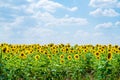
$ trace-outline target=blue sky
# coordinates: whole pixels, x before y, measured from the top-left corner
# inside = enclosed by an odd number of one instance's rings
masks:
[[[60,43],[81,44],[98,44],[96,43],[103,44],[119,44],[120,46],[120,0],[0,0],[0,42],[15,43],[20,44],[27,43],[25,44],[36,43],[44,44],[49,43],[56,43],[56,44]]]

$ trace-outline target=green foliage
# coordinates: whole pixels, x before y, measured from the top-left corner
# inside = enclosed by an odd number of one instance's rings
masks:
[[[81,48],[81,52],[78,52],[77,50],[77,46],[73,46],[72,48],[76,51],[72,53],[66,51],[64,52],[60,51],[62,47],[58,47],[59,52],[53,54],[51,50],[49,49],[52,47],[47,48],[48,53],[44,54],[40,52],[37,52],[37,51],[36,47],[33,52],[29,54],[24,52],[26,56],[26,58],[23,58],[19,57],[22,51],[20,53],[20,51],[16,54],[12,55],[14,54],[11,52],[7,53],[3,53],[1,48],[0,50],[0,80],[118,80],[120,75],[120,53],[112,53],[112,59],[110,60],[107,59],[108,52],[100,53],[101,54],[96,56],[91,50],[91,46],[88,50],[90,50],[85,52],[83,50],[85,49]],[[79,58],[77,60],[75,57],[76,54],[79,54]],[[59,57],[64,54],[64,58],[62,59]],[[70,59],[68,59],[69,54],[70,55],[73,57]],[[37,55],[41,56],[40,57],[40,59],[35,57]],[[61,63],[60,64],[60,60],[65,60],[63,61],[65,62]],[[51,55],[51,58],[48,58],[48,54]],[[46,48],[43,50],[44,52],[46,49]],[[97,49],[96,47],[95,50]],[[26,49],[25,51],[27,51]],[[56,49],[57,51],[57,48]],[[98,57],[100,58],[97,58]]]

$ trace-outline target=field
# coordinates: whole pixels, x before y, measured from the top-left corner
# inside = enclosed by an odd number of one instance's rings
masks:
[[[52,43],[43,45],[37,44],[13,44],[1,43],[0,46],[0,80],[120,80],[120,46],[118,45],[110,45],[112,44],[104,45],[99,44],[93,45],[79,45],[77,44],[73,46],[69,44],[54,44]]]

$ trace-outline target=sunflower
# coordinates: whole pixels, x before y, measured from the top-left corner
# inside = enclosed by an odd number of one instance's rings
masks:
[[[93,50],[96,48],[93,46],[92,49]]]
[[[20,53],[20,58],[25,59],[27,57],[25,53],[23,52]]]
[[[118,50],[120,50],[120,47],[118,47]]]
[[[51,49],[52,50],[56,49],[56,46],[52,46]]]
[[[60,62],[60,64],[62,64],[66,61],[62,59],[61,59]]]
[[[51,43],[47,45],[50,47],[54,46],[54,43]]]
[[[94,50],[90,51],[94,54],[96,51],[97,50]]]
[[[59,47],[60,48],[64,47],[64,44],[60,44],[58,45]]]
[[[100,58],[100,56],[95,57],[99,60]]]
[[[119,46],[117,45],[113,46],[117,49]]]
[[[6,53],[9,53],[11,51],[8,49],[7,48]]]
[[[41,59],[40,58],[40,56],[39,55],[35,55],[35,60]]]
[[[77,51],[81,56],[82,52],[81,50],[80,50]]]
[[[46,51],[42,52],[46,55],[49,53]]]
[[[55,53],[58,53],[60,51],[56,50]]]
[[[74,57],[75,60],[78,60],[79,59],[79,55],[77,54],[75,54]]]
[[[44,54],[44,51],[42,50],[39,51],[41,52],[39,53]]]
[[[110,44],[109,43],[108,48],[111,48],[113,46]]]
[[[68,55],[67,59],[70,60],[72,59],[72,56],[70,55]]]
[[[108,52],[110,52],[114,50],[115,49],[108,48]]]
[[[6,53],[7,49],[6,45],[5,47],[2,48],[2,52],[5,53]]]
[[[63,53],[61,56],[60,54],[60,59],[63,59],[64,57]]]
[[[115,53],[119,53],[119,50],[116,50]]]
[[[103,48],[99,51],[102,53],[105,53],[105,50]]]
[[[25,52],[28,54],[31,54],[31,52],[29,51]]]
[[[57,49],[53,49],[51,52],[54,54],[57,54],[58,52],[58,50]]]
[[[65,53],[66,52],[66,48],[64,47],[63,46],[60,50],[60,51]]]
[[[50,54],[47,55],[49,60],[50,59],[51,59],[52,56]]]
[[[112,58],[112,54],[113,53],[109,52],[107,58],[107,60],[111,60]]]
[[[100,52],[96,51],[98,52],[95,52],[95,56],[100,56]]]
[[[84,49],[84,53],[87,53],[88,51],[88,49]]]

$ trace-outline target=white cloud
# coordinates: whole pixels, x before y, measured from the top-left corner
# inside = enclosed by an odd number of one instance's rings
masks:
[[[96,32],[92,35],[94,36],[96,36],[94,37],[105,35],[101,32]]]
[[[104,38],[104,35],[105,37],[104,33],[100,32],[93,32],[95,31],[91,32],[84,30],[79,30],[77,31],[76,31],[73,37],[77,43],[84,44],[92,44],[103,43],[106,42],[104,43],[108,42],[106,41],[101,40]]]
[[[16,35],[18,35],[13,33],[18,31],[16,31],[12,30],[16,28],[20,26],[19,25],[23,22],[24,18],[25,17],[16,17],[13,21],[9,22],[0,22],[0,27],[1,25],[0,29],[0,33],[1,41],[4,41],[2,42],[7,41],[12,38],[10,37]],[[22,25],[21,28],[23,28]]]
[[[117,21],[115,24],[115,26],[120,26],[120,21]]]
[[[115,17],[120,15],[120,13],[116,12],[115,9],[116,8],[120,8],[120,2],[117,0],[90,0],[89,6],[96,8],[98,9],[95,10],[90,12],[91,15],[96,16],[104,16],[111,17]]]
[[[112,22],[108,22],[99,24],[98,23],[95,27],[96,30],[100,29],[109,28],[114,28],[112,27],[117,28],[118,28],[119,25],[120,27],[120,21],[117,21],[113,23]]]
[[[55,2],[51,0],[40,0],[36,2],[34,0],[34,2],[30,0],[27,0],[32,3],[30,5],[26,7],[26,11],[28,14],[32,14],[32,17],[38,21],[38,24],[42,24],[41,23],[45,25],[46,26],[54,26],[52,27],[57,26],[65,25],[63,26],[68,25],[72,25],[70,24],[75,25],[86,25],[88,23],[87,19],[83,18],[81,18],[69,17],[68,15],[64,17],[58,18],[57,18],[53,15],[51,14],[54,13],[59,8],[64,10],[65,8],[65,10],[73,12],[74,11],[78,10],[78,7],[72,7],[70,8],[63,5],[57,2]]]
[[[4,2],[0,2],[0,8],[6,8],[17,11],[22,10],[26,8],[26,5],[17,5],[10,3],[8,2],[10,1],[6,2],[2,1]]]
[[[80,37],[78,38],[88,38],[90,36],[89,32],[83,31],[84,30],[79,30],[75,32],[74,37],[76,38]]]
[[[34,2],[34,0],[25,0],[28,2]]]
[[[82,18],[69,17],[67,18],[63,18],[57,19],[56,17],[52,23],[51,21],[46,24],[46,26],[54,26],[52,27],[57,26],[65,26],[78,25],[78,26],[87,25],[88,23],[88,21],[86,19]],[[54,24],[54,22],[55,22],[55,23]]]
[[[0,22],[0,26],[7,28],[10,28],[11,29],[18,26],[19,25],[24,21],[24,16],[16,16],[16,17],[13,21],[9,22]]]
[[[9,7],[10,5],[11,4],[0,2],[0,7]]]
[[[54,35],[56,33],[52,30],[40,27],[36,26],[38,27],[33,27],[29,28],[25,31],[23,32],[24,36],[24,37],[30,39],[28,38],[32,38],[36,39],[37,38],[38,39],[46,37],[50,37]]]
[[[71,7],[73,8],[68,8],[68,10],[73,12],[79,9],[77,8],[79,7]]]
[[[104,23],[96,25],[95,28],[96,29],[109,28],[113,26],[114,25],[110,22],[106,22],[108,23]]]
[[[44,12],[41,13],[39,10],[38,13],[37,11],[34,15],[33,13],[33,18],[37,19],[38,21],[42,21],[46,23],[51,22],[49,21],[54,21],[54,16],[47,12],[42,13]]]
[[[66,31],[62,33],[66,34],[70,34],[70,32]]]
[[[64,17],[66,17],[66,18],[70,16],[67,14],[66,13]]]
[[[79,38],[87,39],[97,37],[104,35],[102,32],[90,32],[82,30],[79,30],[75,32],[74,37]]]
[[[112,17],[119,16],[120,14],[118,13],[113,9],[104,9],[98,8],[94,11],[90,12],[90,15],[97,16],[103,16]]]
[[[33,3],[33,0],[29,0],[27,1],[32,3],[27,7],[27,11],[30,13],[35,13],[36,9],[38,10],[42,9],[40,10],[45,10],[45,11],[54,13],[58,8],[61,8],[69,11],[73,11],[71,12],[78,10],[78,7],[74,7],[70,8],[63,5],[57,2],[50,0],[40,0],[37,2],[34,1]]]
[[[55,8],[62,8],[64,6],[56,2],[48,0],[40,0],[36,5],[37,8],[42,8],[46,10],[47,11],[53,12],[57,9]]]
[[[90,0],[90,1],[89,5],[93,7],[97,7],[98,9],[98,7],[105,8],[118,7],[116,6],[120,3],[117,3],[120,1],[116,0]]]
[[[36,23],[38,24],[42,24],[41,23],[47,26],[48,24],[48,26],[50,25],[55,26],[62,25],[66,25],[70,24],[74,25],[78,24],[76,25],[86,25],[88,23],[87,19],[83,18],[79,18],[71,17],[67,16],[69,17],[65,17],[57,18],[53,15],[51,14],[54,12],[59,8],[69,10],[67,11],[72,11],[72,12],[77,10],[79,8],[75,7],[72,7],[70,8],[63,5],[57,2],[50,0],[36,0],[38,1],[34,0],[26,0],[30,3],[29,4],[20,6],[14,6],[10,4],[6,5],[7,7],[10,6],[8,7],[13,7],[17,9],[18,7],[18,9],[20,8],[23,12],[27,12],[27,17],[31,17],[37,21]],[[19,23],[17,21],[22,19],[17,18],[19,19],[15,22]],[[14,24],[13,25],[16,23],[10,23],[10,25]],[[18,16],[13,16],[16,17]],[[43,22],[45,23],[42,23]]]
[[[3,42],[9,39],[11,35],[12,34],[11,29],[10,27],[2,27],[1,25],[0,30],[0,41],[4,41]]]
[[[117,5],[118,8],[120,8],[120,1]]]
[[[65,17],[67,16],[61,18],[57,18],[50,14],[50,13],[47,12],[43,13],[40,12],[36,13],[33,17],[37,19],[39,21],[41,21],[45,23],[45,26],[53,26],[51,27],[58,26],[63,26],[61,25],[65,26],[66,24],[66,26],[71,25],[79,25],[79,26],[83,25],[87,25],[88,23],[87,19],[83,18],[69,17],[70,16]]]

